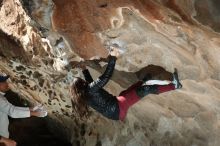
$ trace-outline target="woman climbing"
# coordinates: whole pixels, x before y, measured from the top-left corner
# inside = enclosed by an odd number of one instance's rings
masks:
[[[173,81],[161,81],[155,80],[143,81],[139,81],[131,86],[127,90],[120,92],[119,96],[115,96],[103,89],[104,85],[106,85],[113,73],[116,61],[116,58],[119,54],[118,49],[113,47],[111,51],[110,51],[108,64],[104,73],[98,78],[94,82],[88,70],[82,63],[80,66],[82,68],[85,80],[81,78],[75,78],[72,85],[71,89],[72,95],[72,101],[79,113],[80,117],[85,117],[88,113],[88,105],[106,117],[113,120],[124,120],[126,116],[128,109],[135,103],[145,96],[149,94],[158,94],[169,91],[181,88],[182,86],[178,79],[178,75],[176,69],[173,75]]]

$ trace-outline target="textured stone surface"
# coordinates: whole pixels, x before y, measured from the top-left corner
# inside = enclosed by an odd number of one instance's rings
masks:
[[[130,0],[97,0],[93,1],[81,0],[37,0],[33,1],[27,0],[8,0],[2,2],[0,13],[0,27],[3,31],[1,36],[5,38],[1,43],[1,54],[0,67],[1,71],[10,74],[14,83],[12,87],[14,91],[18,91],[22,96],[33,103],[40,102],[46,105],[51,116],[55,116],[59,122],[66,126],[66,130],[73,145],[102,145],[106,146],[115,145],[140,146],[166,146],[170,145],[181,146],[197,145],[202,146],[219,146],[220,127],[219,123],[220,105],[219,95],[220,91],[220,64],[219,60],[220,46],[218,1],[212,0],[158,0],[154,1]],[[125,122],[117,122],[106,119],[94,111],[87,121],[82,122],[78,120],[71,108],[69,86],[74,76],[82,76],[81,71],[68,65],[70,62],[103,58],[107,57],[108,51],[104,46],[109,43],[117,43],[122,47],[120,56],[117,61],[116,69],[113,78],[105,88],[116,95],[122,90],[144,76],[145,73],[151,73],[155,79],[170,79],[174,68],[178,68],[183,85],[183,89],[159,95],[149,95],[131,108]],[[89,61],[89,68],[95,78],[103,72],[106,60]],[[28,58],[26,62],[19,58],[15,59],[19,53]],[[14,46],[20,46],[18,52],[15,51]],[[11,39],[17,40],[11,44]]]

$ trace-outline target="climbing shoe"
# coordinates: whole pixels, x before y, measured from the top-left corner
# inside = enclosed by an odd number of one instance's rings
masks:
[[[175,67],[173,75],[173,79],[172,83],[174,84],[176,89],[178,89],[182,88],[182,85],[179,80],[178,75],[177,69]]]

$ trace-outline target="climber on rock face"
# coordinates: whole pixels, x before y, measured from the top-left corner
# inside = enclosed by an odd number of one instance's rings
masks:
[[[78,110],[80,117],[84,117],[88,115],[88,105],[106,117],[113,120],[124,120],[126,116],[128,109],[135,103],[145,96],[149,94],[158,94],[169,91],[177,89],[182,88],[182,86],[178,79],[178,75],[176,69],[173,75],[173,81],[168,81],[150,80],[146,81],[146,80],[139,81],[120,93],[119,96],[114,96],[110,93],[103,89],[103,88],[107,83],[111,77],[113,73],[116,61],[116,57],[119,55],[118,48],[115,47],[111,47],[110,51],[108,64],[104,73],[98,78],[94,81],[91,76],[88,70],[82,62],[78,67],[82,68],[85,80],[80,78],[75,78],[71,87],[72,99],[73,106]]]
[[[9,121],[8,116],[12,117],[13,118],[24,118],[32,116],[40,117],[44,117],[47,116],[47,112],[43,107],[38,105],[34,107],[21,107],[15,106],[8,102],[8,100],[4,97],[6,90],[7,92],[10,88],[9,89],[9,84],[7,81],[9,77],[10,76],[0,75],[0,135],[5,138],[9,138],[9,130],[8,132]]]

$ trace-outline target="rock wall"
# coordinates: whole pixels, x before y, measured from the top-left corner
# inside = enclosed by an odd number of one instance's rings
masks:
[[[4,0],[1,2],[0,17],[1,21],[0,26],[2,39],[0,48],[1,60],[0,70],[11,75],[14,82],[12,89],[18,92],[33,103],[40,102],[47,106],[51,116],[56,118],[59,122],[66,126],[66,132],[70,135],[70,139],[73,145],[84,145],[88,146],[99,145],[107,146],[111,145],[142,146],[166,146],[170,145],[181,146],[195,145],[200,146],[218,146],[220,142],[218,138],[220,134],[219,116],[220,112],[219,104],[220,82],[220,62],[218,58],[220,51],[220,41],[218,13],[218,0],[185,0],[158,0],[154,1],[148,0],[97,0],[93,1],[79,0],[20,0]],[[74,76],[82,76],[80,69],[70,67],[70,62],[89,61],[89,68],[94,78],[99,76],[107,62],[101,58],[106,58],[108,53],[106,45],[117,42],[121,48],[121,56],[118,58],[114,74],[106,89],[116,95],[147,73],[151,73],[155,79],[170,79],[174,68],[178,68],[183,85],[183,89],[158,95],[149,95],[131,108],[124,122],[117,122],[106,119],[94,111],[87,121],[80,121],[71,109],[69,87]]]

